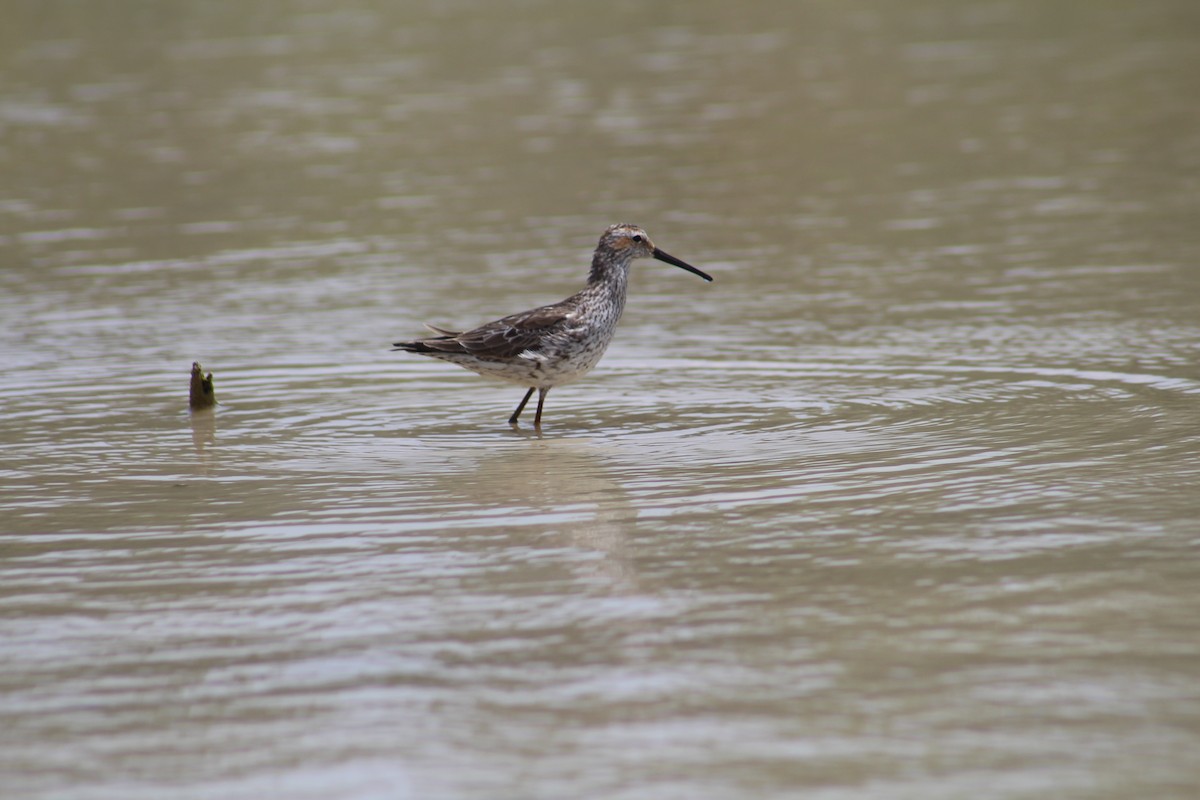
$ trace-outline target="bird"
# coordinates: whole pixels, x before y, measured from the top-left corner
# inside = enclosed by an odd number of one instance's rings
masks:
[[[426,323],[425,327],[438,335],[393,344],[393,351],[405,351],[448,361],[484,376],[524,386],[528,389],[507,422],[514,428],[535,390],[539,393],[533,428],[540,430],[545,400],[550,389],[581,379],[596,366],[612,339],[625,305],[630,265],[637,258],[654,258],[692,273],[711,283],[712,276],[656,247],[644,229],[633,224],[621,223],[607,227],[595,248],[586,286],[562,301],[500,318],[466,331],[456,331]]]

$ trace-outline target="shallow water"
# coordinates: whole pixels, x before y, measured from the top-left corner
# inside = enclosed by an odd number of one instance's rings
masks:
[[[1200,19],[1191,3],[930,3],[609,5],[603,14],[548,3],[404,5],[261,3],[256,13],[196,3],[104,9],[30,4],[0,27],[0,515],[0,797],[29,798],[724,798],[1193,797],[1200,789],[1200,225]],[[642,223],[664,249],[714,274],[713,285],[657,262],[638,262],[622,329],[596,373],[550,394],[542,433],[504,424],[522,392],[387,347],[428,321],[459,328],[565,296],[584,281],[590,249],[607,223]],[[219,408],[189,414],[186,377],[194,359],[215,373]]]

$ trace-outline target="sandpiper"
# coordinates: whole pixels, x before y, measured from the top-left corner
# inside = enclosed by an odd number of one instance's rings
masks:
[[[712,282],[712,276],[657,248],[643,229],[631,224],[615,224],[606,229],[595,250],[586,287],[562,301],[498,319],[462,333],[426,324],[437,336],[395,343],[394,349],[425,355],[454,363],[484,376],[530,387],[508,421],[514,427],[535,389],[539,392],[534,427],[540,429],[544,401],[550,389],[582,378],[597,364],[612,339],[625,304],[630,263],[636,258],[651,257],[681,268]]]

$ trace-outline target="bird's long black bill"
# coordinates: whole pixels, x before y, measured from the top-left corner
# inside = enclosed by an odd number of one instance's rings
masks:
[[[710,275],[665,252],[656,247],[653,252],[653,257],[656,259],[678,267],[697,275],[710,283],[713,279]]]

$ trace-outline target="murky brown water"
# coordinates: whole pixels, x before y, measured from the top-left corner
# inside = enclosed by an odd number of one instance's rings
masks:
[[[1022,798],[1195,798],[1200,790],[1200,15],[1194,2],[632,3],[350,3],[323,3],[15,4],[0,29],[0,796],[7,798]],[[461,327],[562,297],[581,285],[599,231],[624,219],[645,225],[663,248],[715,274],[712,286],[661,264],[640,261],[618,341],[590,379],[551,394],[542,437],[504,424],[521,392],[387,348],[428,321]],[[217,373],[218,412],[188,414],[186,378],[193,359]]]

